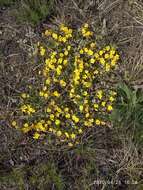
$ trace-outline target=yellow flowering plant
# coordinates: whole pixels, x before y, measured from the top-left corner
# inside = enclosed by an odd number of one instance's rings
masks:
[[[32,134],[34,139],[39,139],[46,135],[53,134],[61,142],[72,146],[79,143],[79,137],[89,128],[106,125],[108,121],[109,116],[113,109],[113,105],[116,98],[116,92],[114,88],[107,79],[112,78],[113,72],[118,66],[119,55],[115,48],[110,45],[100,48],[96,41],[96,37],[94,33],[90,28],[88,24],[84,24],[80,29],[76,30],[69,28],[62,23],[55,31],[49,29],[44,32],[42,42],[38,42],[37,48],[38,62],[38,70],[36,76],[38,82],[39,80],[39,85],[37,86],[30,87],[28,91],[21,94],[21,105],[19,111],[19,115],[24,117],[19,117],[18,121],[12,121],[13,126],[18,126],[23,132]]]

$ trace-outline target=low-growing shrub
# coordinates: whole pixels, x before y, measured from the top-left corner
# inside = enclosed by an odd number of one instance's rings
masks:
[[[143,135],[143,128],[142,130],[143,122],[143,92],[140,90],[136,90],[130,87],[123,83],[121,83],[118,87],[117,93],[118,91],[118,96],[114,111],[112,112],[111,117],[112,122],[113,120],[114,126],[117,126],[117,124],[125,128],[125,130],[128,129],[133,129],[131,130],[135,131],[135,135],[139,141],[142,141]]]
[[[33,189],[37,189],[38,190],[42,189],[42,190],[46,189],[50,189],[54,186],[57,190],[61,190],[64,189],[64,183],[61,175],[59,174],[58,173],[53,163],[46,162],[46,163],[37,164],[33,166],[28,166],[26,167],[22,166],[14,167],[9,173],[0,176],[0,188],[3,188],[4,185],[7,189],[10,188],[15,188],[21,190],[25,189],[28,185],[29,186]]]
[[[12,5],[15,1],[16,0],[0,0],[0,7],[4,6],[8,6]]]
[[[107,126],[109,123],[109,116],[113,109],[113,105],[116,98],[116,94],[115,87],[109,82],[108,78],[114,78],[114,72],[118,67],[117,63],[119,59],[119,55],[113,46],[109,45],[99,49],[99,44],[96,44],[96,36],[90,28],[88,24],[84,24],[81,28],[76,31],[69,28],[61,24],[59,28],[54,31],[50,29],[46,30],[43,36],[43,41],[38,42],[38,48],[37,52],[38,58],[38,62],[34,73],[36,77],[35,81],[21,94],[20,106],[15,116],[15,120],[11,123],[14,127],[19,128],[25,133],[32,135],[34,139],[39,139],[46,135],[52,134],[57,137],[55,142],[68,143],[69,146],[73,146],[73,144],[79,144],[79,138],[87,129],[98,126]]]
[[[23,22],[24,21],[34,24],[34,25],[39,23],[40,21],[44,19],[48,16],[51,16],[53,13],[53,9],[55,13],[54,7],[55,3],[55,1],[53,0],[21,0],[19,3],[19,7],[17,12],[17,16],[18,20]]]

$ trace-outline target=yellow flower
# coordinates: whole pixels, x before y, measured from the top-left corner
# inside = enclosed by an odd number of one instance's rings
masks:
[[[112,103],[115,99],[114,98],[114,97],[111,96],[109,99]]]
[[[48,98],[48,93],[44,93],[44,98]]]
[[[77,138],[76,137],[76,136],[73,132],[71,135],[72,140],[73,139]]]
[[[105,59],[104,58],[100,58],[99,60],[102,65],[105,65]]]
[[[24,126],[25,127],[29,127],[28,123],[24,123],[23,127]]]
[[[21,96],[21,97],[25,99],[27,96],[27,94],[26,93],[22,93]]]
[[[110,53],[109,57],[111,60],[114,56],[112,53]]]
[[[82,129],[80,129],[78,130],[79,134],[82,134],[83,133]]]
[[[55,101],[53,99],[51,102],[51,105],[55,105]]]
[[[12,121],[11,125],[15,128],[18,129],[18,126],[16,121]]]
[[[94,48],[96,45],[96,43],[92,42],[90,45],[91,48]]]
[[[59,58],[57,62],[60,64],[63,62],[63,58]]]
[[[56,117],[59,117],[60,115],[59,111],[58,113],[57,111],[55,114]]]
[[[79,143],[79,141],[76,141],[75,144],[78,145]]]
[[[90,59],[90,63],[93,63],[91,64],[95,63],[95,59],[91,58],[93,59]]]
[[[104,108],[106,103],[106,102],[103,101],[101,104]]]
[[[66,37],[63,37],[62,39],[62,43],[63,41],[64,43],[67,41]]]
[[[92,124],[94,121],[93,117],[92,119],[89,119],[89,120]]]
[[[84,104],[88,104],[88,99],[84,99]]]
[[[64,116],[68,119],[70,118],[70,114],[68,113]]]
[[[96,70],[95,69],[94,74],[98,74],[99,72],[100,71]]]
[[[50,83],[51,82],[49,78],[48,79],[47,78],[45,82],[48,86]]]
[[[68,51],[66,50],[64,53],[65,57],[66,56],[68,55]]]
[[[63,62],[64,65],[67,65],[68,61],[66,58]]]
[[[53,122],[54,118],[54,114],[50,114],[50,118]]]
[[[35,132],[33,136],[34,139],[39,139],[40,135],[39,133]]]
[[[79,52],[81,54],[85,53],[84,52],[82,48]]]
[[[115,50],[113,48],[110,52],[110,54],[114,55],[115,54]]]
[[[64,56],[64,54],[63,53],[59,53],[59,55],[62,59]]]
[[[80,111],[83,111],[83,105],[80,105],[79,108]]]
[[[61,95],[57,92],[59,91],[54,91],[53,94],[53,96],[59,97]]]
[[[47,36],[51,35],[51,33],[48,29],[47,31],[46,29],[45,34]]]
[[[63,109],[65,110],[63,111],[68,112],[69,110],[69,108],[67,107]]]
[[[60,107],[59,109],[58,105],[56,109],[60,114],[62,111]]]
[[[25,105],[21,106],[21,111],[25,113],[28,113],[29,116],[30,114],[35,112],[35,109],[33,108],[29,105]]]
[[[94,55],[97,60],[99,58],[99,54],[97,53],[94,54]]]
[[[59,65],[56,70],[58,76],[59,74],[60,76],[62,67],[63,66]]]
[[[95,121],[96,125],[100,125],[101,123],[99,119],[96,119]]]
[[[40,50],[40,55],[43,56],[45,55],[46,50],[42,47]]]
[[[17,122],[16,121],[12,121],[12,125],[13,127],[17,127]]]
[[[117,60],[119,60],[120,57],[117,53],[114,58]]]
[[[50,127],[49,130],[49,132],[52,132],[53,130],[54,129]]]
[[[35,109],[33,108],[29,105],[27,105],[27,110],[28,108],[27,112],[30,116],[31,113],[35,113]]]
[[[46,109],[47,113],[50,113],[52,111],[50,110],[52,109],[48,108]]]
[[[102,90],[98,90],[97,92],[97,96],[100,100],[101,98],[102,100],[103,92]]]
[[[64,24],[61,24],[60,26],[60,30],[63,31],[67,30],[67,26],[66,28]]]
[[[60,124],[60,120],[57,119],[55,122],[56,125],[59,125]]]
[[[87,53],[90,57],[91,56],[93,55],[93,51],[89,49]]]
[[[69,141],[68,145],[69,147],[73,147],[73,143],[70,143]]]
[[[86,113],[85,117],[87,118],[91,115],[89,113]]]
[[[35,127],[37,131],[41,131],[45,132],[46,130],[42,123],[40,122],[38,122],[35,126]]]
[[[90,27],[89,26],[88,23],[85,23],[83,27],[86,28]]]
[[[52,36],[56,41],[58,39],[58,35],[55,33],[53,33]]]
[[[95,103],[94,106],[95,112],[96,110],[97,112],[99,105]]]
[[[68,45],[67,50],[70,51],[71,47],[72,46]]]
[[[56,131],[55,128],[54,130],[53,128],[52,131],[55,135]]]
[[[105,125],[106,123],[103,121],[101,121],[101,125]]]
[[[111,50],[110,49],[110,46],[106,46],[105,49],[107,51]]]
[[[109,54],[105,54],[104,58],[105,56],[105,59],[108,59],[109,58]]]
[[[72,118],[75,123],[78,123],[79,122],[79,118],[75,115],[73,115]]]
[[[106,64],[105,69],[107,72],[110,71],[110,65],[108,64]]]
[[[85,90],[83,93],[84,96],[87,96],[88,94],[87,90],[86,92]]]
[[[21,110],[22,112],[26,112],[27,107],[28,106],[24,105],[22,107],[21,105]]]
[[[111,93],[113,96],[117,95],[117,92],[113,91],[111,91]]]
[[[65,132],[65,135],[68,139],[69,137],[69,133],[67,132]]]
[[[39,97],[40,95],[41,97],[44,96],[44,92],[42,91],[40,91],[39,93]]]
[[[52,123],[49,119],[47,122],[48,125],[51,125]]]
[[[46,91],[47,89],[47,87],[45,85],[43,88],[43,91]]]
[[[88,120],[89,121],[85,121],[84,124],[86,127],[92,127],[92,123]]]
[[[64,87],[66,86],[66,82],[64,80],[60,80],[60,84],[63,88]]]
[[[84,29],[83,27],[81,30],[83,37],[85,35],[86,31],[85,27]]]
[[[102,56],[104,52],[101,50],[98,52],[100,53],[98,54]]]
[[[115,66],[116,62],[117,61],[113,59],[112,61],[111,59],[111,66]]]
[[[90,82],[84,82],[84,86],[87,88],[91,87],[92,83]]]
[[[89,37],[93,35],[94,34],[90,31],[88,31],[84,34],[82,35],[85,37]]]
[[[114,108],[110,105],[108,105],[107,108],[108,111],[112,111],[113,109]]]
[[[84,50],[84,52],[88,53],[86,52],[88,52],[88,48],[85,47]]]
[[[59,130],[60,131],[56,131],[58,132],[56,133],[59,138],[62,134],[63,133]]]
[[[31,130],[30,127],[24,127],[21,129],[23,133],[26,133],[30,131]]]

